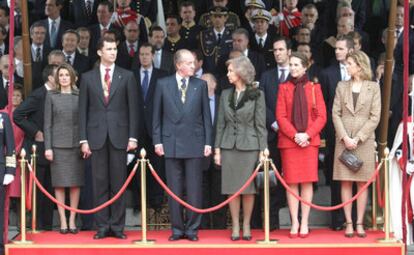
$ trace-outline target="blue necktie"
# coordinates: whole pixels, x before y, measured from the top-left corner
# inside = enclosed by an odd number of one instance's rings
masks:
[[[146,97],[148,89],[149,81],[148,70],[144,70],[144,77],[142,83],[142,88],[144,100],[146,99]]]
[[[57,29],[56,25],[57,25],[55,20],[52,21],[52,22],[50,34],[50,44],[52,48],[55,48],[56,46],[57,33]]]

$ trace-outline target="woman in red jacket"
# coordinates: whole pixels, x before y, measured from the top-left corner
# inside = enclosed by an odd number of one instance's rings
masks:
[[[291,79],[285,83],[280,84],[276,108],[276,119],[279,126],[278,138],[278,147],[281,153],[282,167],[285,179],[289,186],[295,193],[299,195],[299,183],[300,185],[300,196],[306,201],[312,202],[313,190],[312,183],[318,181],[318,148],[320,144],[320,133],[326,122],[326,109],[320,85],[309,81],[306,73],[308,61],[304,55],[295,51],[290,58],[290,73]],[[300,224],[298,218],[299,201],[287,191],[287,198],[292,224],[289,237],[294,238],[299,236],[303,238],[307,237],[309,232],[308,222],[310,207],[302,203],[301,205],[302,219]]]

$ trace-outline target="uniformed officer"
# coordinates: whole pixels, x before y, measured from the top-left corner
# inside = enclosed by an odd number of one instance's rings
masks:
[[[225,25],[229,30],[233,31],[240,27],[240,20],[237,14],[231,11],[228,11],[228,16],[227,21]],[[210,12],[205,12],[207,13],[202,14],[199,20],[199,25],[200,25],[206,28],[211,28],[212,26],[210,15]],[[213,0],[213,7],[217,7],[218,6],[227,8],[228,0]]]
[[[241,26],[248,30],[248,31],[250,35],[254,34],[254,23],[252,17],[252,13],[257,10],[263,9],[264,11],[265,7],[265,4],[260,0],[245,0],[245,10],[244,17],[241,17]]]
[[[203,29],[204,31],[204,27],[200,26],[201,25],[196,24],[194,19],[196,14],[195,6],[193,2],[187,1],[180,3],[179,13],[182,20],[182,22],[180,32],[180,36],[186,41],[188,46],[189,46],[188,49],[192,50],[197,48],[197,43],[199,39],[199,34]]]
[[[4,211],[6,187],[8,185],[13,181],[16,169],[16,160],[14,138],[12,126],[8,115],[4,112],[0,112],[0,180],[3,185],[0,185],[0,228],[1,232],[0,237],[0,255],[4,255],[4,242],[8,240],[3,240],[4,226],[5,221],[4,216]]]
[[[201,32],[200,35],[200,45],[202,52],[204,56],[204,64],[203,68],[205,72],[209,72],[215,74],[216,76],[225,73],[226,70],[221,70],[224,68],[218,68],[218,63],[225,61],[228,57],[228,55],[232,48],[232,41],[231,32],[228,28],[224,27],[228,17],[228,9],[225,7],[216,6],[218,7],[213,7],[210,11],[210,15],[213,27]]]
[[[276,27],[268,25],[271,18],[271,13],[263,9],[259,9],[252,12],[252,19],[254,23],[254,35],[250,39],[250,43],[251,49],[258,52],[263,55],[264,59],[265,59],[266,69],[273,68],[276,64],[273,53],[273,41],[277,34],[276,31]]]
[[[181,49],[187,49],[188,47],[188,43],[181,37],[179,32],[181,27],[181,18],[175,15],[168,15],[166,19],[166,27],[167,37],[165,41],[163,49],[173,54],[178,50]]]

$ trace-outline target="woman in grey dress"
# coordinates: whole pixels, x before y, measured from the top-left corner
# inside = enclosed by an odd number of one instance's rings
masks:
[[[228,71],[227,76],[230,82],[234,87],[223,91],[221,95],[219,107],[216,131],[215,150],[215,163],[222,166],[222,193],[230,195],[238,191],[251,175],[255,168],[259,159],[263,158],[263,151],[267,146],[267,133],[265,123],[265,102],[263,92],[251,84],[255,76],[255,70],[249,59],[245,56],[241,56],[228,61]],[[250,222],[254,201],[254,195],[256,191],[254,184],[250,184],[244,191],[241,196],[236,197],[229,205],[232,221],[232,231],[231,240],[235,241],[240,239],[240,229],[239,222],[240,202],[243,201],[243,240],[251,240]]]
[[[79,92],[76,86],[76,74],[73,68],[68,64],[64,63],[57,68],[55,79],[56,81],[56,91],[52,91],[47,94],[45,102],[44,128],[45,148],[45,156],[47,160],[51,161],[51,169],[52,185],[55,189],[55,195],[57,200],[63,204],[65,201],[65,188],[70,188],[70,206],[77,209],[79,202],[80,188],[83,184],[84,180],[83,162],[80,156],[79,142],[78,113],[78,102]],[[58,209],[60,220],[60,233],[65,234],[70,233],[75,234],[79,231],[76,226],[76,213],[70,211],[69,224],[69,229],[66,220],[65,209],[58,205]]]

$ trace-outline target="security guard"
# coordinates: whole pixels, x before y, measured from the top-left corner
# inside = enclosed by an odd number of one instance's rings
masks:
[[[14,138],[12,126],[8,115],[4,112],[0,112],[0,180],[3,185],[0,184],[0,231],[1,229],[0,237],[0,255],[4,254],[4,244],[5,240],[3,240],[4,226],[4,211],[6,187],[8,185],[13,181],[16,169],[16,160]]]
[[[225,25],[229,30],[233,31],[240,27],[240,20],[237,14],[231,11],[228,11],[228,16],[227,21]],[[207,13],[202,14],[199,20],[199,25],[200,25],[206,28],[211,28],[212,26],[210,15],[210,12],[205,12]],[[213,0],[213,6],[215,7],[219,6],[228,8],[227,7],[228,0]]]
[[[209,72],[219,76],[227,72],[222,68],[218,68],[218,63],[222,62],[226,60],[232,48],[232,38],[231,33],[233,32],[224,26],[226,22],[228,17],[228,9],[225,7],[216,6],[218,7],[213,7],[210,11],[210,17],[213,25],[214,26],[200,33],[200,45],[202,52],[204,56],[204,63],[203,68],[205,72]]]

